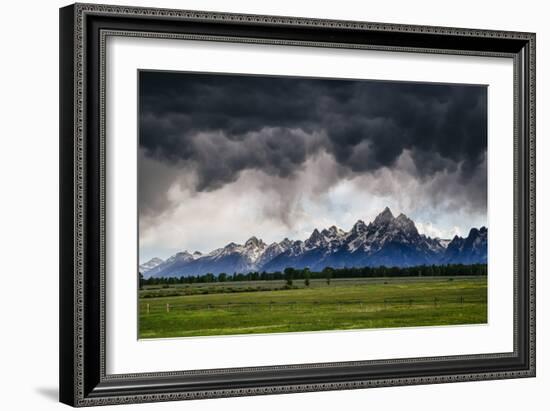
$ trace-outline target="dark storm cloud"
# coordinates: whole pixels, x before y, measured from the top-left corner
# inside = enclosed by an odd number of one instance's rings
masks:
[[[214,190],[236,180],[242,171],[253,169],[260,170],[271,176],[290,178],[303,167],[307,159],[323,151],[331,155],[342,169],[350,173],[366,173],[385,167],[395,167],[396,161],[405,150],[409,151],[415,166],[411,173],[422,179],[427,179],[439,172],[458,173],[457,185],[486,185],[486,167],[484,162],[487,143],[486,87],[482,86],[396,82],[315,79],[301,78],[153,72],[140,72],[140,147],[147,157],[180,167],[188,167],[196,172],[197,179],[195,189],[199,191]],[[143,175],[141,185],[156,184],[153,175]],[[486,190],[484,186],[472,188],[472,196]]]

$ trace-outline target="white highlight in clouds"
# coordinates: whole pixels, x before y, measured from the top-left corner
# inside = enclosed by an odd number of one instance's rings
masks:
[[[449,229],[443,230],[435,226],[430,222],[425,223],[419,222],[414,222],[419,232],[420,233],[433,238],[448,239],[452,239],[455,235],[463,237],[469,233],[467,232],[463,232],[458,226],[454,226]]]
[[[392,169],[384,167],[370,173],[354,174],[341,168],[330,155],[323,151],[308,159],[292,179],[270,176],[258,170],[247,170],[240,173],[237,180],[213,191],[195,192],[193,172],[180,169],[180,177],[173,182],[164,194],[171,206],[159,215],[143,214],[140,218],[140,263],[156,256],[165,258],[181,250],[208,252],[232,242],[243,243],[253,235],[269,243],[285,238],[306,239],[316,227],[320,229],[334,225],[348,231],[359,218],[369,223],[388,205],[396,216],[402,212],[415,221],[420,232],[432,237],[451,238],[456,234],[466,236],[470,228],[486,225],[486,214],[460,203],[460,193],[446,196],[446,186],[458,187],[451,183],[460,177],[456,174],[440,172],[424,180],[414,176],[414,165],[409,152],[404,151]]]

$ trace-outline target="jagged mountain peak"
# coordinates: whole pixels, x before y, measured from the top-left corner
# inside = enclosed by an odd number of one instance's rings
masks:
[[[401,213],[396,219],[395,217],[394,223],[404,230],[411,234],[418,235],[418,232],[416,226],[412,220],[405,215],[406,214]]]
[[[396,220],[401,221],[411,221],[404,213],[400,213],[396,219]]]
[[[316,227],[310,236],[305,242],[306,246],[310,248],[313,247],[318,247],[324,244],[325,240],[323,236]]]
[[[474,262],[487,262],[487,227],[481,227],[480,229],[472,228],[466,238],[460,237],[457,235],[448,243],[445,255],[444,260],[459,263],[470,264]]]
[[[245,243],[245,247],[249,248],[254,247],[263,247],[267,245],[262,241],[263,240],[257,238],[256,236],[251,236]]]
[[[377,216],[373,222],[374,225],[379,225],[386,224],[394,220],[394,216],[389,208],[390,207],[385,207],[385,209],[379,214]]]
[[[306,268],[321,270],[326,267],[399,266],[408,266],[425,264],[470,263],[483,263],[487,261],[487,227],[471,229],[467,238],[456,236],[451,240],[441,240],[419,234],[414,222],[401,212],[396,218],[387,206],[368,226],[363,220],[358,220],[348,233],[334,225],[320,230],[315,227],[306,241],[285,238],[279,242],[272,242],[269,246],[256,236],[250,237],[244,244],[230,243],[207,254],[183,252],[178,253],[148,272],[147,276],[163,277],[195,275],[207,273],[265,271],[270,272],[283,270],[287,267]]]
[[[158,266],[164,262],[163,260],[157,257],[155,257],[151,259],[144,263],[139,265],[139,271],[143,274],[153,269]]]
[[[346,234],[345,230],[340,229],[334,225],[332,225],[327,229],[323,229],[321,232],[322,235],[328,238],[332,239],[340,237]]]
[[[400,213],[398,217],[393,220],[396,223],[403,226],[410,226],[410,225],[414,226],[414,222],[404,214],[402,213]]]
[[[362,234],[367,230],[367,226],[363,220],[358,220],[353,226],[351,230],[352,233],[357,234]]]
[[[193,255],[186,250],[182,250],[184,251],[177,252],[174,256],[170,257],[169,261],[170,260],[172,259],[179,260],[184,260],[182,261],[192,260],[194,259]]]
[[[483,226],[478,229],[474,227],[474,228],[471,229],[468,235],[468,238],[473,237],[480,235],[485,235],[487,232],[487,228],[484,226]]]
[[[279,245],[285,249],[291,246],[292,242],[292,241],[285,237],[282,241],[278,243]]]
[[[319,230],[316,227],[312,232],[310,236],[307,241],[312,242],[322,241],[323,237]]]
[[[187,251],[188,250],[184,250],[179,252],[167,259],[166,262],[170,264],[176,261],[182,262],[186,262],[194,260],[194,256]],[[159,268],[162,265],[158,265]]]

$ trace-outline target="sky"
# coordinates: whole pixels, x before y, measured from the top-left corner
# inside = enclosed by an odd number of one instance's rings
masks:
[[[140,263],[154,257],[166,258],[182,250],[208,252],[232,242],[243,243],[253,235],[269,243],[284,239],[305,240],[313,230],[335,225],[348,231],[359,218],[368,223],[387,206],[397,215],[402,212],[412,219],[420,232],[433,237],[451,238],[456,234],[466,236],[471,228],[487,225],[487,88],[482,85],[470,85],[203,73],[141,71],[139,75],[139,132],[138,175]]]

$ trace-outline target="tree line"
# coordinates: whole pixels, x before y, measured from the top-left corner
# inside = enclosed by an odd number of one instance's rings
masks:
[[[308,268],[286,268],[282,271],[269,272],[229,273],[194,275],[183,277],[155,277],[146,279],[139,273],[140,288],[144,285],[210,283],[245,281],[285,280],[288,285],[292,285],[293,280],[304,280],[307,286],[312,279],[324,279],[329,285],[331,279],[350,278],[391,277],[422,277],[445,276],[487,276],[487,264],[448,264],[446,265],[423,265],[411,267],[385,267],[387,266],[338,268],[327,267],[320,271],[312,271]]]

